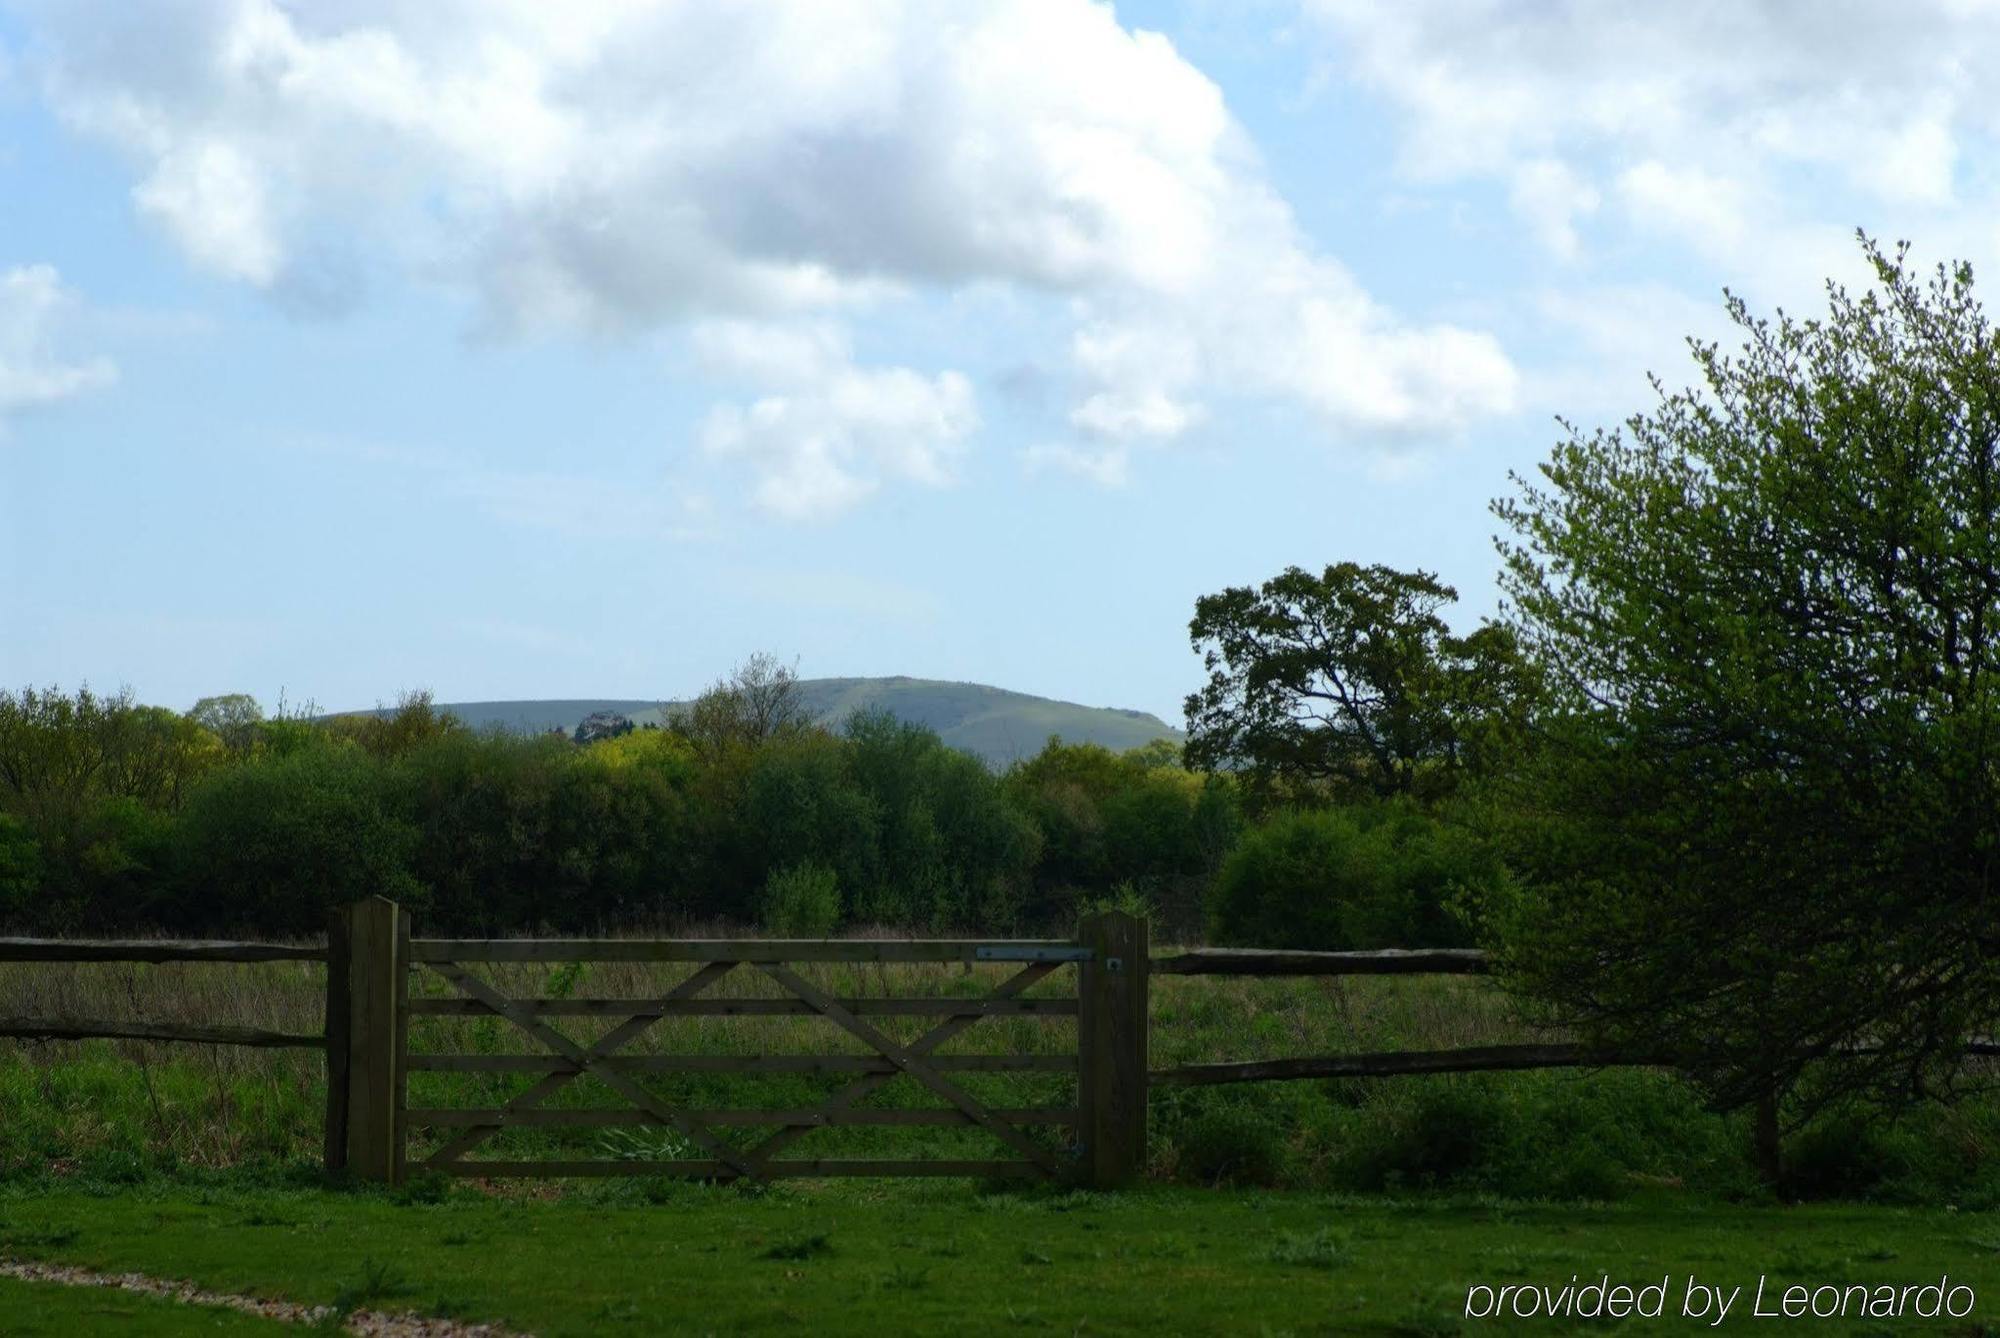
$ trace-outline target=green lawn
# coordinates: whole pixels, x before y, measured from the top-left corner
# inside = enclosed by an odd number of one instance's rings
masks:
[[[1967,1321],[1931,1324],[1935,1332],[1979,1332],[2000,1321],[2000,1215],[1853,1206],[1789,1208],[1652,1203],[1597,1207],[1153,1188],[1123,1195],[979,1192],[960,1182],[786,1186],[756,1195],[696,1186],[589,1188],[557,1196],[490,1198],[462,1189],[438,1203],[398,1203],[380,1195],[299,1189],[213,1188],[174,1182],[107,1192],[17,1189],[0,1194],[0,1254],[191,1280],[209,1289],[500,1321],[537,1334],[1086,1332],[1091,1333],[1441,1333],[1482,1327],[1462,1318],[1468,1285],[1590,1281],[1668,1283],[1671,1316],[1690,1277],[1747,1288],[1730,1325],[1745,1322],[1755,1281],[1913,1285],[1948,1275],[1973,1287],[1977,1301]],[[11,1282],[0,1286],[0,1333],[250,1332],[261,1323],[135,1299]],[[1805,1320],[1816,1332],[1883,1331],[1883,1321]]]

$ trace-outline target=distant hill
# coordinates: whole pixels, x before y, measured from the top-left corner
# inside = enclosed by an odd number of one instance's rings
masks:
[[[1185,735],[1151,714],[1135,710],[1084,706],[976,684],[899,677],[803,679],[798,683],[803,702],[818,722],[835,728],[856,709],[884,709],[899,719],[932,727],[947,744],[973,753],[997,768],[1038,752],[1051,734],[1071,743],[1095,743],[1119,752],[1163,738],[1179,743]],[[564,699],[437,703],[476,728],[500,728],[523,732],[572,731],[586,716],[599,711],[619,712],[641,725],[659,722],[664,713],[680,703],[627,699]]]

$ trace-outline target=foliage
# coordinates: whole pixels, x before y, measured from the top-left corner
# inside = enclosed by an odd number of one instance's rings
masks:
[[[243,753],[256,745],[257,726],[263,722],[264,714],[260,704],[249,694],[235,693],[203,697],[186,713],[190,721],[213,734],[234,752]]]
[[[799,691],[796,666],[787,666],[771,654],[757,653],[735,669],[729,678],[717,682],[691,703],[670,713],[666,728],[690,742],[702,757],[712,757],[731,748],[753,747],[774,737],[805,732],[812,723]]]
[[[10,814],[0,812],[0,914],[10,913],[26,903],[42,883],[42,865],[39,846],[25,822]]]
[[[1461,771],[1477,765],[1492,732],[1519,719],[1533,698],[1533,680],[1508,629],[1487,625],[1464,637],[1453,635],[1440,614],[1457,596],[1432,574],[1344,562],[1316,575],[1294,566],[1255,589],[1237,586],[1199,599],[1188,631],[1209,675],[1207,685],[1187,698],[1187,760],[1194,768],[1239,768],[1262,791],[1298,797],[1328,790],[1337,796],[1432,794],[1449,791]]]
[[[1062,917],[1079,898],[1128,885],[1158,910],[1158,931],[1170,935],[1200,932],[1203,894],[1242,828],[1242,815],[1237,785],[1230,776],[1199,776],[1184,770],[1151,746],[1120,755],[1093,744],[1070,745],[1052,738],[1040,753],[1010,769],[1002,783],[1007,796],[1040,830],[1042,846],[1028,918],[1040,922]]]
[[[394,709],[385,713],[337,715],[326,722],[326,728],[337,737],[349,739],[365,751],[377,757],[398,758],[441,739],[468,732],[463,723],[449,713],[436,708],[430,691],[419,690],[402,693]]]
[[[421,914],[429,893],[411,872],[420,831],[397,810],[376,762],[357,746],[333,738],[320,747],[254,765],[221,770],[192,794],[176,827],[181,869],[195,895],[181,900],[169,918],[202,926],[251,926],[270,932],[307,935],[321,931],[330,908],[379,893],[410,905]]]
[[[802,862],[774,870],[767,879],[760,904],[760,923],[767,932],[777,937],[798,938],[818,938],[830,935],[840,920],[840,901],[837,876],[830,868],[810,862]]]
[[[1620,431],[1570,432],[1534,484],[1495,506],[1516,537],[1503,547],[1514,626],[1553,675],[1558,698],[1505,794],[1513,811],[1521,887],[1494,908],[1510,979],[1552,1019],[1607,1043],[1672,1059],[1726,1106],[1792,1092],[1789,1120],[1853,1095],[1894,1102],[1950,1086],[1967,1038],[1989,1034],[2000,1015],[2000,962],[1990,909],[2000,816],[2000,356],[1964,265],[1940,268],[1929,282],[1863,238],[1877,286],[1857,297],[1832,284],[1823,319],[1757,318],[1733,295],[1727,309],[1746,341],[1739,356],[1694,344],[1703,389],[1669,393]]]
[[[1491,893],[1505,883],[1506,873],[1491,845],[1400,800],[1328,810],[1290,810],[1249,831],[1222,867],[1212,890],[1212,931],[1217,943],[1327,950],[1463,945],[1471,935],[1452,907],[1467,892]]]

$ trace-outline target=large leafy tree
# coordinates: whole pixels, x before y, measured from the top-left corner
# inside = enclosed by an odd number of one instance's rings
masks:
[[[1547,818],[1518,849],[1526,891],[1496,917],[1509,972],[1550,1016],[1606,1043],[1668,1057],[1701,1080],[1723,1106],[1756,1103],[1766,1167],[1775,1168],[1779,1127],[1835,1099],[1907,1097],[1950,1087],[1966,1044],[2000,1017],[2000,930],[1994,893],[2000,809],[2000,354],[1964,264],[1923,276],[1863,238],[1877,281],[1858,296],[1831,284],[1823,319],[1760,318],[1729,296],[1741,348],[1692,344],[1702,386],[1669,394],[1619,431],[1569,432],[1541,474],[1495,508],[1515,536],[1502,544],[1511,617],[1525,643],[1551,668],[1557,702],[1519,776],[1527,806]]]
[[[1395,795],[1440,792],[1459,777],[1493,727],[1516,716],[1532,697],[1532,679],[1508,630],[1493,625],[1456,637],[1440,615],[1458,596],[1432,574],[1345,562],[1315,574],[1294,566],[1256,588],[1236,587],[1199,599],[1189,634],[1210,675],[1204,688],[1186,698],[1188,766],[1239,769],[1262,791],[1326,790]]]

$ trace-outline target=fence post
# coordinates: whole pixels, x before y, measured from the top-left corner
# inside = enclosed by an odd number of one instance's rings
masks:
[[[1082,923],[1078,940],[1094,954],[1081,968],[1079,1031],[1079,1085],[1084,1182],[1094,1188],[1113,1188],[1133,1184],[1147,1168],[1148,922],[1116,910],[1088,916]]]
[[[323,1028],[326,1066],[326,1105],[323,1160],[325,1169],[329,1174],[343,1171],[347,1167],[349,1094],[351,1063],[351,938],[350,929],[351,907],[335,907],[328,912],[328,947]]]
[[[344,1166],[357,1178],[396,1185],[402,1179],[403,1033],[407,990],[409,926],[407,913],[395,903],[378,896],[343,907],[346,1009],[344,1108],[338,1112],[344,1124]],[[329,1097],[329,1142],[334,1137],[335,1098]],[[329,1024],[330,1072],[338,1069],[331,1050],[337,1024]],[[338,987],[330,985],[330,1002]]]

